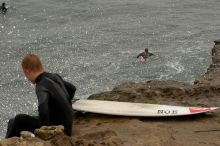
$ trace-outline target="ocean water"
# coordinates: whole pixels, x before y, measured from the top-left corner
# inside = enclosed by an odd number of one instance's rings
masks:
[[[33,115],[37,115],[37,101],[33,85],[25,79],[20,66],[20,61],[23,55],[28,52],[32,52],[38,54],[42,60],[47,71],[58,73],[68,81],[73,83],[77,87],[76,98],[86,98],[92,94],[110,90],[117,85],[126,82],[143,82],[148,80],[157,79],[165,80],[170,79],[191,83],[202,74],[204,74],[211,61],[210,51],[214,44],[213,41],[219,39],[220,23],[220,1],[216,0],[61,0],[5,0],[10,8],[6,15],[0,15],[0,126],[0,138],[4,138],[8,120],[17,114],[22,113]],[[146,46],[155,56],[149,58],[145,64],[138,64],[136,57]]]

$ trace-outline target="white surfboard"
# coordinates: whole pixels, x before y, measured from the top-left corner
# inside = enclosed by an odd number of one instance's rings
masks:
[[[190,115],[208,112],[220,108],[218,107],[191,107],[173,106],[165,105],[151,104],[139,103],[123,102],[113,101],[93,100],[79,100],[75,102],[74,102],[72,106],[75,110],[79,111],[90,112],[94,113],[111,115],[128,116],[147,117],[151,117],[172,116],[177,116]]]

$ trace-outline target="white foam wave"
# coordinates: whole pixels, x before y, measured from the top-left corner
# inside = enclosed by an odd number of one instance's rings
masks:
[[[179,73],[183,72],[185,68],[183,68],[185,67],[178,62],[176,61],[174,62],[170,62],[166,63],[166,67],[167,66],[175,70],[177,72],[175,73]]]

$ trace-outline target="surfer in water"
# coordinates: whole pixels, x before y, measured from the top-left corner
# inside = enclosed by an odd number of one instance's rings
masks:
[[[35,129],[39,128],[44,125],[48,126],[53,125],[64,125],[64,132],[71,137],[72,131],[73,113],[72,106],[71,102],[75,94],[76,88],[75,86],[68,82],[63,80],[62,77],[57,74],[45,72],[41,62],[38,56],[34,54],[28,53],[30,54],[26,54],[22,60],[21,64],[24,74],[27,78],[30,81],[35,85],[38,102],[38,110],[39,116],[31,116],[24,114],[20,114],[15,116],[15,118],[9,120],[6,138],[17,136],[19,137],[21,131],[29,131],[33,133]]]
[[[7,4],[3,3],[2,4],[0,7],[0,9],[1,13],[5,14],[7,11],[6,5]]]
[[[139,59],[139,63],[143,64],[146,60],[147,58],[155,54],[149,53],[148,48],[145,48],[144,52],[140,53],[137,57]]]

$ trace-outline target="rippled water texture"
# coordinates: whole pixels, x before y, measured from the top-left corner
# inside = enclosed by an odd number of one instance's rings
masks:
[[[0,15],[0,68],[1,72],[0,77],[0,137],[3,138],[5,134],[7,125],[7,120],[19,113],[37,114],[37,102],[33,87],[24,77],[22,71],[19,67],[19,63],[23,55],[28,52],[33,52],[38,54],[43,61],[47,71],[60,73],[65,79],[76,85],[78,89],[76,95],[77,98],[85,98],[91,94],[112,89],[116,85],[127,81],[137,82],[155,79],[172,79],[192,83],[193,80],[205,72],[210,62],[210,50],[214,44],[213,41],[219,38],[220,25],[220,13],[219,9],[220,5],[220,1],[216,0],[105,0],[13,0],[9,0],[5,2],[11,6],[6,16]],[[149,47],[150,51],[156,55],[147,60],[147,63],[142,65],[137,63],[136,57],[138,53],[142,52],[145,47]]]

